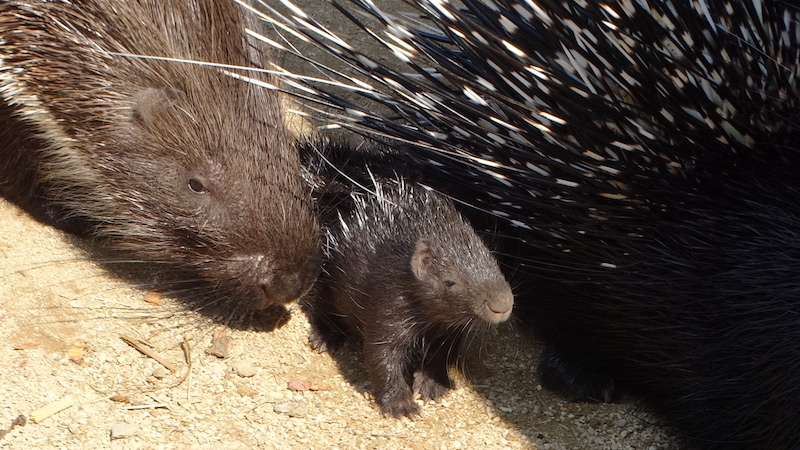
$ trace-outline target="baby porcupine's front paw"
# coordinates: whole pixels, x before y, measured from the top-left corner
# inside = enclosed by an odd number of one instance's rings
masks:
[[[326,330],[321,330],[312,325],[312,328],[309,334],[309,341],[311,348],[322,354],[323,352],[333,353],[342,347],[347,337],[338,332],[333,332]]]
[[[386,416],[390,416],[398,419],[404,416],[413,419],[419,415],[421,410],[420,406],[415,402],[409,392],[409,395],[383,401],[378,400],[382,414]]]
[[[445,395],[451,388],[451,387],[442,384],[430,377],[426,375],[421,371],[415,371],[412,390],[414,395],[419,395],[422,400],[426,403],[430,401],[437,401]]]

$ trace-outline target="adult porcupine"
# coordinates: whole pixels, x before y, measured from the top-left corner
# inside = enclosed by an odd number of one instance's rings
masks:
[[[2,2],[0,11],[0,193],[44,222],[101,240],[124,259],[159,265],[159,271],[174,274],[173,291],[192,293],[198,307],[223,304],[222,310],[239,311],[292,301],[309,288],[319,269],[319,237],[308,191],[302,180],[297,154],[286,128],[278,94],[235,79],[219,68],[168,60],[164,58],[261,67],[268,63],[266,48],[242,33],[246,21],[239,5],[230,1],[26,1]],[[262,82],[270,82],[269,76],[253,75]],[[204,281],[202,292],[197,289],[197,281]],[[147,60],[131,55],[158,57]]]
[[[542,370],[546,382],[576,398],[610,399],[618,384],[647,397],[697,446],[727,448],[790,448],[800,441],[800,424],[795,413],[800,396],[800,325],[795,264],[800,259],[797,131],[800,10],[785,1],[735,2],[724,0],[615,1],[599,3],[575,1],[463,1],[463,9],[438,1],[419,0],[412,3],[425,14],[423,20],[401,22],[381,12],[372,2],[352,1],[375,18],[384,29],[372,34],[417,73],[409,75],[394,71],[340,39],[298,10],[278,21],[298,24],[295,29],[360,70],[370,84],[354,84],[352,90],[389,107],[398,117],[378,114],[372,106],[350,103],[322,85],[313,85],[302,94],[346,113],[338,118],[343,125],[415,144],[429,174],[427,182],[447,190],[442,178],[460,183],[453,193],[499,219],[507,239],[520,249],[507,261],[526,271],[528,288],[518,303],[549,344]]]

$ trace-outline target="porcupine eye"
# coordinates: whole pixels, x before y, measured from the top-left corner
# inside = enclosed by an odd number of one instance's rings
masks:
[[[451,288],[451,287],[455,286],[456,282],[451,280],[445,280],[444,283],[447,288]]]
[[[200,195],[209,193],[203,183],[198,180],[194,178],[190,178],[188,181],[188,186],[191,191],[196,194]]]

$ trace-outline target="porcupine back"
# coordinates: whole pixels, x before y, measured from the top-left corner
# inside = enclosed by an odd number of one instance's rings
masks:
[[[342,125],[419,146],[414,155],[426,162],[431,185],[441,178],[460,180],[459,197],[499,218],[511,246],[523,247],[507,261],[527,272],[527,296],[519,305],[549,344],[544,367],[545,380],[576,398],[610,398],[617,382],[647,397],[696,445],[707,447],[792,447],[798,440],[800,427],[790,411],[800,398],[796,376],[798,370],[795,263],[797,259],[797,131],[798,9],[784,2],[673,1],[588,3],[565,1],[528,3],[464,1],[464,11],[442,2],[415,1],[428,20],[409,24],[382,13],[372,2],[351,2],[375,17],[387,34],[374,33],[418,74],[410,76],[391,70],[343,42],[327,38],[324,28],[306,34],[363,72],[373,88],[354,84],[353,91],[391,108],[393,116],[347,101],[323,84],[310,97],[340,112]]]
[[[171,58],[211,63],[263,67],[268,64],[266,48],[243,34],[246,21],[240,6],[231,1],[145,2],[91,1],[9,1],[0,5],[0,153],[0,187],[3,195],[46,223],[99,240],[126,260],[158,265],[161,272],[176,274],[176,290],[190,292],[198,282],[214,289],[214,296],[204,288],[197,307],[220,303],[227,311],[257,309],[297,298],[309,287],[319,270],[318,228],[291,137],[287,131],[278,93],[234,78],[218,67],[167,60]],[[268,84],[270,77],[247,72],[247,76]]]

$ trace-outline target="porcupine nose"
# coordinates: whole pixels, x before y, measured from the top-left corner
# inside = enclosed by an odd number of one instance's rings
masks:
[[[513,294],[509,286],[506,284],[497,288],[489,299],[486,305],[485,317],[487,321],[493,324],[497,324],[505,321],[509,318],[513,308],[514,299]]]
[[[272,268],[259,270],[258,286],[263,297],[256,302],[255,309],[263,309],[273,304],[285,304],[297,300],[309,290],[319,274],[322,262],[316,257],[310,257],[297,263],[286,269],[280,268]],[[262,265],[267,263],[262,261]]]

